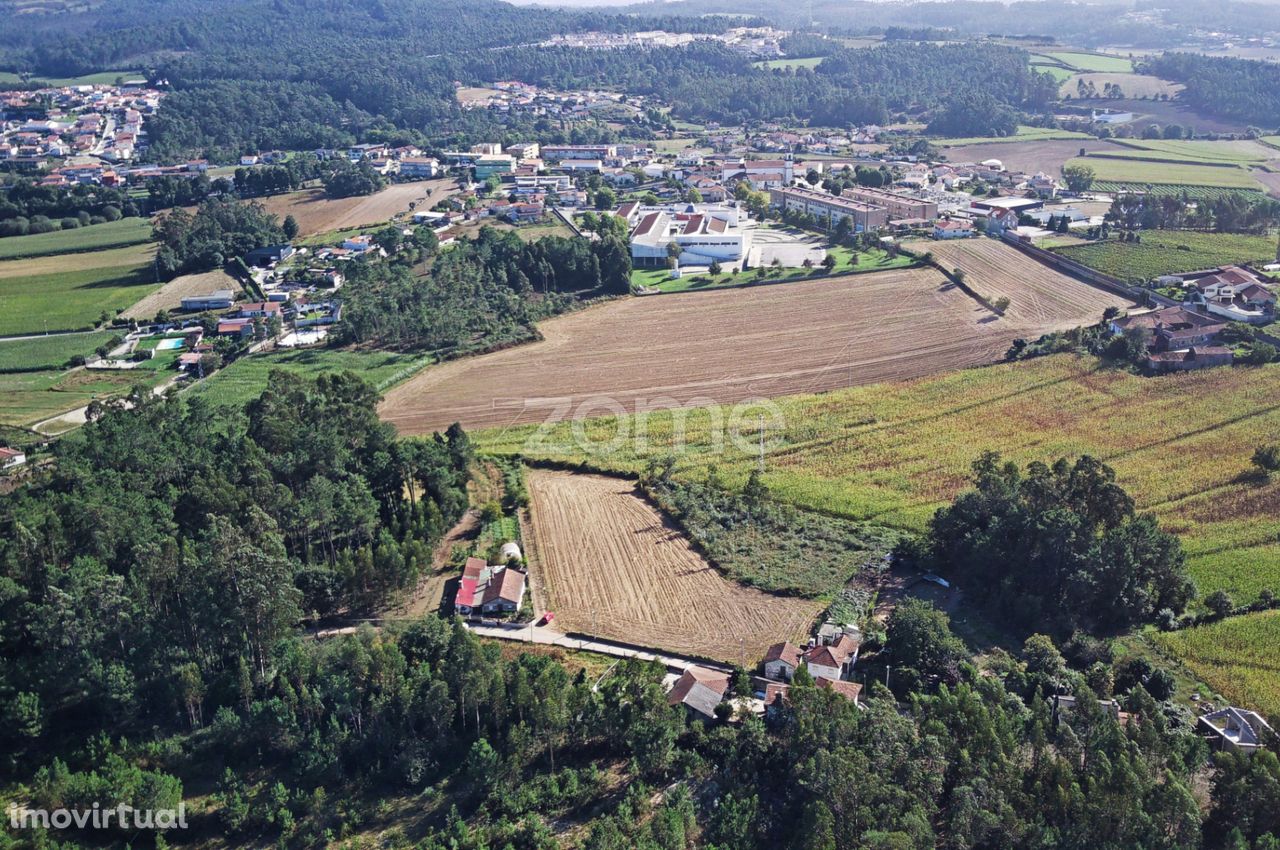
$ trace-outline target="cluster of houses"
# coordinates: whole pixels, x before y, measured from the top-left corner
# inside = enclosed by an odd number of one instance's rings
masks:
[[[806,648],[802,649],[788,641],[775,644],[768,649],[761,664],[761,675],[752,678],[752,690],[767,716],[785,709],[791,684],[798,670],[805,669],[817,687],[828,690],[858,705],[863,686],[851,680],[861,645],[861,634],[855,626],[840,627],[829,624],[824,626]],[[672,685],[667,694],[670,705],[683,707],[691,718],[707,721],[718,719],[717,708],[731,697],[732,682],[728,672],[691,665]]]
[[[135,80],[119,85],[82,85],[0,93],[0,166],[9,170],[36,171],[53,168],[44,181],[53,185],[76,182],[103,182],[91,174],[55,168],[57,164],[78,157],[96,157],[109,163],[128,163],[146,143],[144,123],[160,106],[162,93],[147,86],[146,80]]]
[[[1234,349],[1223,344],[1221,337],[1231,323],[1264,324],[1275,320],[1277,297],[1255,272],[1240,266],[1228,266],[1209,270],[1160,277],[1159,284],[1183,289],[1183,303],[1143,312],[1136,312],[1110,321],[1110,330],[1117,335],[1139,329],[1147,339],[1146,369],[1153,373],[1194,370],[1230,365],[1234,362]]]

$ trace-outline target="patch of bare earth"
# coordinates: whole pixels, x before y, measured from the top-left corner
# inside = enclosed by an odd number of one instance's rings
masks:
[[[824,605],[818,601],[772,595],[728,581],[695,551],[680,531],[628,481],[610,477],[531,469],[526,477],[531,501],[530,522],[538,556],[530,566],[559,628],[572,632],[582,632],[631,644],[751,666],[776,640],[801,640]]]

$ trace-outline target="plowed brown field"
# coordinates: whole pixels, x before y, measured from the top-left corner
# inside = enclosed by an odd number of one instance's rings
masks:
[[[932,252],[942,266],[950,270],[958,268],[965,272],[965,284],[991,301],[1007,296],[1012,303],[1004,318],[1022,326],[1044,326],[1046,330],[1097,323],[1108,306],[1130,307],[1132,302],[1052,269],[1015,248],[994,239],[981,238],[944,241],[919,242],[911,246],[914,250]]]
[[[752,666],[770,644],[786,639],[800,641],[824,605],[818,601],[776,596],[727,581],[693,549],[679,530],[626,480],[610,477],[531,469],[527,474],[533,540],[530,555],[533,579],[547,608],[555,613],[554,625],[564,631],[581,632],[642,646]]]
[[[543,341],[428,369],[389,392],[379,412],[404,435],[431,433],[459,420],[468,429],[596,416],[678,405],[733,404],[747,399],[811,392],[927,375],[994,361],[1014,339],[1097,319],[1112,297],[1096,292],[1097,308],[1072,305],[1067,314],[1029,323],[1015,316],[997,318],[931,268],[901,270],[743,289],[624,299],[542,322]],[[1046,268],[1038,268],[1039,275],[1060,277]]]

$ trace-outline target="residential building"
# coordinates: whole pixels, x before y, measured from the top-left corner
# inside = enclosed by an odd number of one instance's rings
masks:
[[[216,290],[206,295],[185,297],[181,299],[181,309],[185,311],[196,311],[226,309],[231,307],[234,302],[234,294],[232,290]]]
[[[805,213],[813,216],[828,229],[833,229],[841,219],[848,219],[855,232],[881,229],[887,227],[889,217],[886,208],[871,205],[813,190],[800,188],[781,187],[770,189],[770,199],[773,206],[792,211]]]
[[[238,318],[262,318],[281,317],[283,313],[283,306],[280,302],[266,301],[264,302],[248,302],[241,305],[238,310]]]
[[[501,176],[512,173],[515,168],[515,161],[512,156],[505,154],[485,154],[476,158],[474,162],[474,172],[476,181],[484,181],[493,176]]]
[[[1265,743],[1265,736],[1272,734],[1273,730],[1264,718],[1257,712],[1247,709],[1230,706],[1199,716],[1197,730],[1208,739],[1215,749],[1227,749],[1249,753],[1254,752],[1263,747]]]
[[[1146,368],[1153,373],[1165,373],[1179,371],[1190,371],[1207,368],[1232,365],[1234,358],[1234,350],[1225,346],[1193,346],[1189,349],[1157,352],[1150,352],[1146,359]]]
[[[1111,321],[1110,328],[1114,334],[1121,334],[1132,328],[1140,328],[1151,336],[1149,347],[1154,351],[1181,351],[1196,347],[1212,346],[1226,326],[1225,321],[1181,307],[1168,307],[1161,310],[1118,318]]]
[[[934,223],[933,233],[934,239],[945,239],[968,238],[976,235],[973,222],[966,219],[941,219]]]
[[[538,159],[541,155],[539,142],[525,142],[511,145],[505,148],[503,152],[514,157],[515,159],[520,161],[532,159]]]
[[[713,722],[716,718],[715,709],[724,699],[730,688],[730,677],[728,673],[696,666],[689,666],[667,694],[668,704],[673,706],[680,705],[684,707],[691,718]]]
[[[252,335],[254,330],[253,325],[253,320],[248,318],[234,318],[230,319],[223,319],[218,322],[216,333],[220,336],[234,336],[244,338]]]
[[[721,163],[720,181],[725,182],[736,180],[748,180],[757,190],[770,190],[786,186],[793,181],[795,173],[794,162],[790,160],[748,160],[742,158]]]
[[[454,602],[456,612],[463,615],[471,615],[477,612],[489,614],[496,613],[517,613],[522,607],[526,578],[522,571],[503,565],[488,565],[483,558],[467,557]]]
[[[1227,266],[1207,275],[1196,277],[1187,275],[1177,276],[1186,282],[1187,290],[1186,302],[1202,308],[1211,315],[1227,320],[1258,324],[1270,323],[1276,316],[1276,295],[1253,273],[1238,266]]]
[[[768,680],[790,682],[801,662],[801,649],[787,641],[771,645],[767,651],[763,661],[764,676]]]
[[[0,469],[10,469],[25,464],[27,460],[25,453],[22,450],[8,447],[0,447]]]
[[[436,177],[440,172],[439,161],[434,157],[403,157],[399,162],[399,173],[401,177],[412,179],[427,179]]]
[[[554,174],[552,175],[516,175],[514,179],[515,183],[515,193],[520,194],[537,194],[541,193],[556,194],[572,190],[572,178],[566,174]]]
[[[915,197],[907,194],[866,187],[855,186],[842,190],[841,196],[865,204],[882,207],[887,210],[890,219],[916,219],[926,221],[932,221],[938,217],[938,206],[936,202]]]
[[[806,650],[802,655],[806,669],[815,679],[826,678],[839,681],[847,679],[856,661],[860,647],[859,641],[849,635],[843,635],[833,644],[818,644]]]

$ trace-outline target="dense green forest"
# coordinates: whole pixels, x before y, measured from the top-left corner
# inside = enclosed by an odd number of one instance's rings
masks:
[[[1272,63],[1222,57],[1209,57],[1188,53],[1164,53],[1141,62],[1139,71],[1184,84],[1185,88],[1179,98],[1210,114],[1247,121],[1265,128],[1280,127],[1280,67]]]
[[[429,274],[417,275],[411,263],[422,255],[412,251],[390,263],[353,263],[343,292],[344,319],[338,330],[340,341],[407,349],[423,349],[455,354],[533,338],[534,322],[569,308],[578,297],[627,294],[630,290],[630,252],[616,236],[597,241],[549,236],[527,244],[515,232],[483,227],[474,239],[464,239],[432,259]]]

